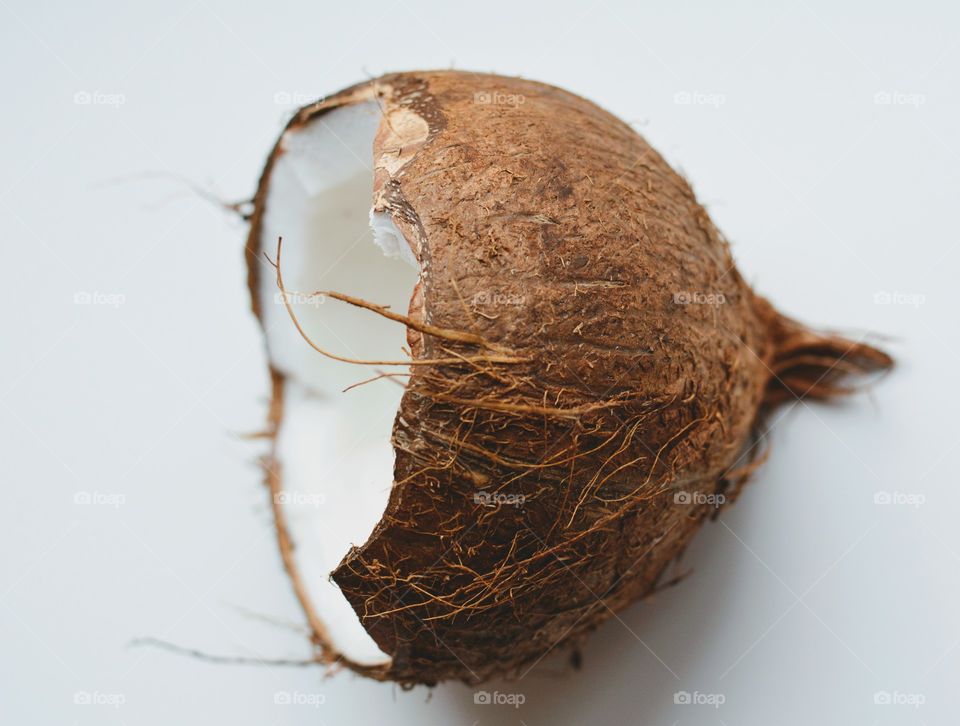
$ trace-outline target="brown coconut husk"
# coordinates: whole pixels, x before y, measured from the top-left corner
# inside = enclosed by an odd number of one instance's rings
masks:
[[[423,272],[407,320],[413,365],[393,430],[396,458],[393,488],[381,521],[365,543],[347,553],[332,575],[391,664],[371,667],[353,663],[335,649],[300,580],[281,508],[274,504],[281,553],[318,645],[317,661],[407,685],[457,679],[472,682],[523,673],[555,648],[574,643],[622,608],[652,592],[715,506],[704,496],[722,494],[731,502],[755,466],[757,426],[774,406],[798,398],[828,399],[846,392],[844,377],[890,367],[891,358],[866,344],[815,333],[781,315],[743,281],[726,244],[686,182],[632,128],[588,101],[551,86],[514,78],[443,71],[392,74],[354,86],[298,112],[287,128],[299,127],[340,106],[376,99],[385,113],[374,147],[374,209],[390,214],[416,254]],[[247,248],[254,311],[258,313],[257,280],[269,272],[260,259],[277,241],[261,239],[261,219],[278,143],[268,161],[257,191]],[[283,417],[284,375],[273,369],[272,432]],[[522,497],[522,506],[487,507],[475,499],[477,491]],[[483,311],[470,302],[489,294],[512,295],[523,302]],[[475,102],[478,92],[524,99],[513,106],[497,107]],[[265,461],[271,492],[280,493],[281,463],[272,455]],[[681,304],[689,294],[708,296],[708,304]],[[462,331],[459,340],[437,331]]]

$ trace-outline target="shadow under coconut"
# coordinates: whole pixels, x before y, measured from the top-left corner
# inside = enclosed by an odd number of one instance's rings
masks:
[[[546,726],[559,723],[621,724],[626,723],[670,723],[677,719],[665,717],[674,707],[674,693],[696,690],[685,678],[696,669],[713,636],[733,612],[736,603],[729,596],[736,585],[735,571],[744,563],[744,557],[730,557],[729,534],[721,523],[710,522],[698,533],[672,574],[689,573],[680,582],[617,614],[589,636],[580,651],[580,669],[573,667],[571,650],[557,648],[518,680],[495,680],[474,688],[460,683],[443,683],[433,691],[434,705],[451,715],[444,722],[471,724],[500,724],[512,726]],[[749,514],[749,486],[737,503],[740,519]],[[729,510],[720,516],[729,519],[735,510]]]

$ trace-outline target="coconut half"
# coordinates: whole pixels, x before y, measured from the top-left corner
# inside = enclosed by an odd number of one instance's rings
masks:
[[[265,332],[272,374],[271,451],[265,462],[283,561],[312,628],[318,661],[408,685],[454,678],[474,682],[525,671],[553,649],[575,643],[612,614],[653,591],[705,519],[734,500],[754,465],[756,429],[773,406],[798,397],[829,398],[843,393],[842,376],[890,367],[890,357],[866,344],[812,331],[780,314],[741,279],[726,243],[681,177],[630,127],[588,101],[548,85],[492,75],[444,71],[393,74],[362,83],[298,111],[270,154],[255,197],[247,250],[253,305]],[[276,254],[282,237],[281,279],[263,257]]]

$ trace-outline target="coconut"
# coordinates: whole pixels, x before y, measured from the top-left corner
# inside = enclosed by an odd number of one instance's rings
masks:
[[[265,330],[272,379],[267,474],[283,561],[312,630],[318,662],[406,685],[456,679],[472,682],[522,673],[554,649],[573,645],[613,614],[658,589],[704,520],[734,501],[758,460],[758,429],[773,406],[799,398],[828,399],[847,392],[843,377],[888,368],[892,359],[865,343],[813,331],[782,315],[743,281],[726,243],[687,184],[634,129],[585,99],[541,83],[465,71],[390,73],[299,109],[271,152],[256,193],[246,249],[254,310]]]

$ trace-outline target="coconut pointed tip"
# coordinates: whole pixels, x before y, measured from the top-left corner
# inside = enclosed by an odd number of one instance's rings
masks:
[[[871,374],[888,371],[894,367],[895,361],[889,354],[865,341],[867,336],[854,340],[831,333],[818,333],[783,315],[776,314],[770,323],[773,351],[773,359],[770,368],[772,374],[763,403],[769,406],[792,400],[808,399],[827,400],[856,392],[863,387],[851,383],[857,378]]]

